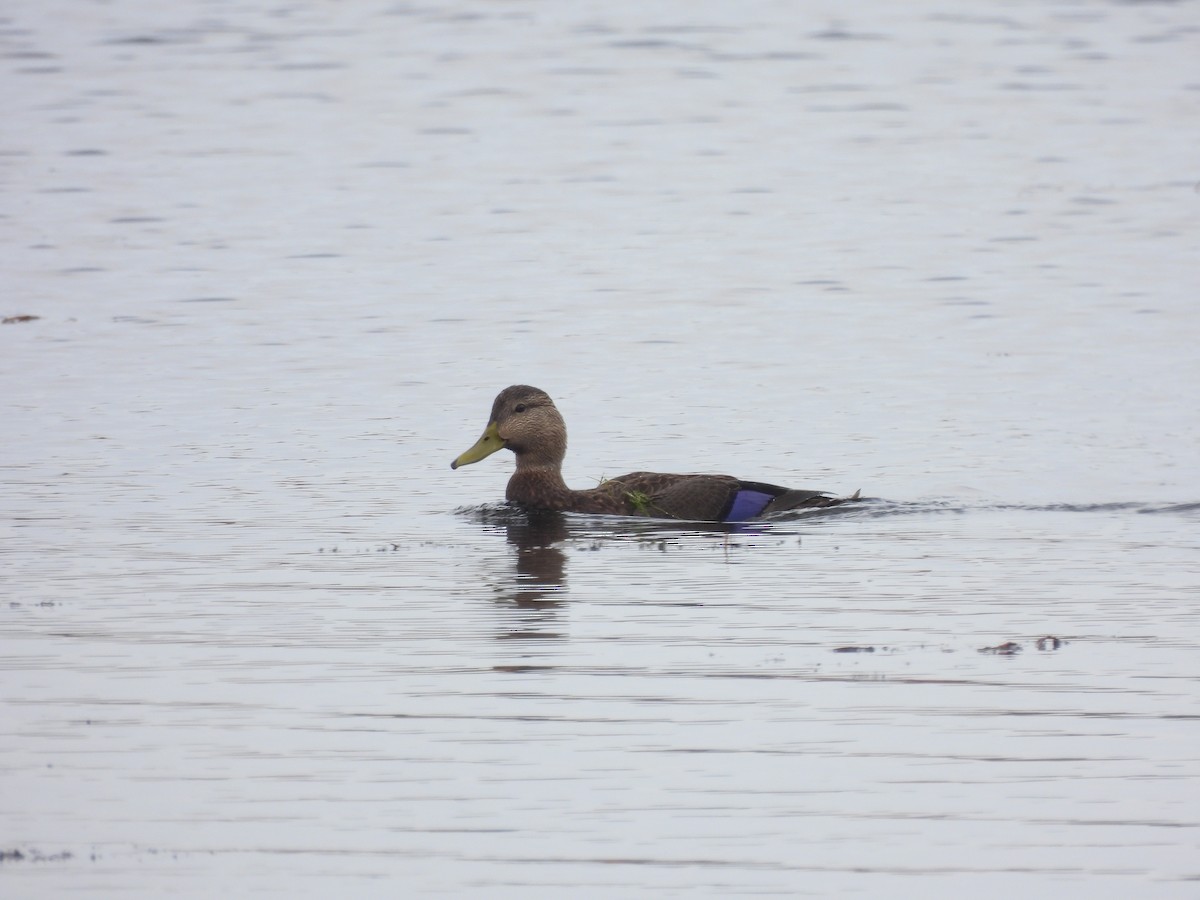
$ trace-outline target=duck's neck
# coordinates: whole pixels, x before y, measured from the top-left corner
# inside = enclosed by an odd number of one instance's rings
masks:
[[[506,500],[535,508],[562,511],[572,509],[574,502],[573,492],[567,487],[562,477],[560,464],[537,463],[524,460],[519,455],[517,468],[508,483],[506,491]]]

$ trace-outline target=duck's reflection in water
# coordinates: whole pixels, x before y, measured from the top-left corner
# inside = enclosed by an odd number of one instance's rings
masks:
[[[497,639],[511,640],[538,639],[566,639],[560,615],[568,598],[567,561],[571,546],[585,541],[594,549],[612,543],[637,546],[661,552],[722,552],[728,560],[732,555],[764,544],[799,540],[800,519],[737,523],[699,523],[645,518],[584,516],[547,511],[530,511],[508,506],[488,506],[459,510],[474,517],[492,533],[504,535],[512,550],[513,565],[504,562],[490,574],[497,606],[506,611]]]
[[[506,538],[516,551],[516,576],[512,598],[519,606],[535,608],[560,602],[565,588],[565,570],[566,554],[558,547],[569,537],[563,514],[552,512],[532,512],[522,515],[522,520],[506,524]]]
[[[561,513],[506,510],[505,515],[492,517],[492,524],[502,526],[506,539],[515,552],[515,569],[510,580],[497,586],[497,602],[515,611],[515,615],[505,622],[506,628],[497,634],[497,639],[510,640],[539,639],[560,639],[566,636],[557,630],[559,609],[566,598],[566,554],[560,547],[569,538],[566,522]]]

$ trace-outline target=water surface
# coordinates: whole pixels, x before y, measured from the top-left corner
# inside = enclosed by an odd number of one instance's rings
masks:
[[[299,4],[136,3],[26,5],[3,21],[3,316],[38,317],[0,325],[3,711],[0,715],[0,877],[5,897],[257,895],[564,897],[929,895],[1187,897],[1199,878],[1200,370],[1197,20],[1194,3],[774,4]],[[566,480],[582,487],[629,470],[709,471],[869,497],[853,507],[730,528],[571,516],[533,517],[502,507],[507,453],[454,473],[448,463],[477,438],[496,391],[517,381],[548,390],[571,428]]]

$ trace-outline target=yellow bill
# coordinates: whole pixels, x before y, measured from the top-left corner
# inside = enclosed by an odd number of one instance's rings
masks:
[[[456,458],[451,465],[452,469],[477,462],[505,447],[505,441],[500,437],[497,424],[491,421],[477,442],[469,449]]]

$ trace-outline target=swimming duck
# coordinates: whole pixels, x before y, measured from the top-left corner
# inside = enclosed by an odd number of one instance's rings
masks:
[[[495,400],[488,425],[478,442],[451,463],[452,470],[481,460],[505,447],[516,454],[516,469],[506,488],[507,501],[532,509],[721,522],[741,521],[782,511],[841,504],[859,497],[841,498],[819,491],[793,489],[721,475],[636,472],[605,480],[596,489],[572,490],[564,483],[561,470],[567,446],[566,424],[550,397],[540,389],[526,385],[514,385],[502,390]]]

